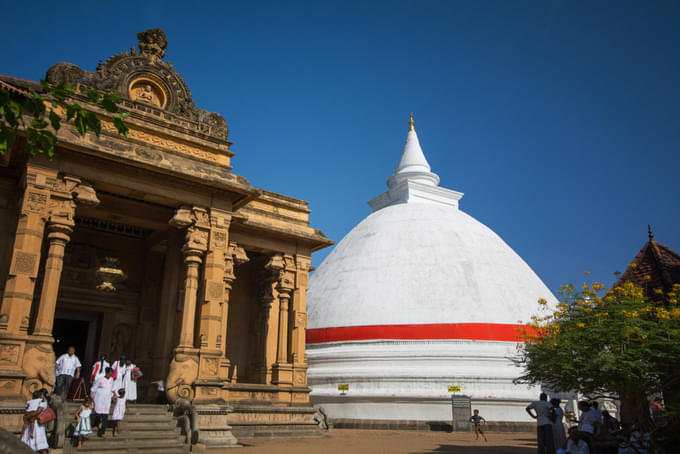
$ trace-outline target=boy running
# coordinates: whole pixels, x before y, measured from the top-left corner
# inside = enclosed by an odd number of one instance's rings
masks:
[[[476,436],[476,440],[478,440],[480,434],[481,434],[485,442],[488,441],[485,435],[482,430],[481,425],[486,423],[485,419],[479,415],[479,410],[475,409],[473,416],[470,417],[470,422],[474,423],[474,428]]]

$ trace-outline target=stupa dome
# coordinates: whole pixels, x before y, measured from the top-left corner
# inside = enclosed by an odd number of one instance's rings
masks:
[[[529,266],[492,230],[458,208],[462,193],[438,187],[439,177],[431,172],[411,120],[411,125],[399,165],[388,181],[389,190],[369,202],[374,211],[345,236],[312,275],[307,298],[309,317],[307,348],[310,365],[309,380],[314,401],[323,405],[331,417],[357,419],[451,419],[448,385],[456,385],[479,406],[486,407],[482,414],[506,421],[524,421],[528,419],[523,410],[526,401],[535,399],[536,390],[511,383],[520,372],[507,358],[514,354],[519,327],[535,313],[538,299],[543,298],[556,305],[554,296]],[[349,384],[350,391],[339,397],[336,384]],[[391,407],[390,399],[400,403]],[[411,403],[405,409],[404,398]]]

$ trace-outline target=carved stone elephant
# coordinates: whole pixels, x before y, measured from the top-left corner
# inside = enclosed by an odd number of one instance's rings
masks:
[[[170,402],[174,402],[180,398],[190,401],[193,399],[193,390],[191,385],[195,382],[198,376],[198,364],[195,358],[182,354],[177,354],[173,359],[169,367],[169,372],[166,381],[166,395]]]
[[[27,349],[24,354],[22,363],[23,369],[26,375],[24,382],[22,393],[27,400],[32,398],[31,393],[37,389],[44,388],[50,389],[54,386],[55,380],[55,355],[50,344],[35,344],[33,345],[27,345]]]

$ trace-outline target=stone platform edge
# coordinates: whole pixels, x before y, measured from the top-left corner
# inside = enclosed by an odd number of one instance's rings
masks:
[[[330,418],[330,428],[355,429],[390,430],[442,431],[447,432],[452,432],[452,421],[423,421],[401,420],[383,420],[361,419],[346,419],[338,418],[336,419]],[[484,432],[509,432],[513,433],[536,432],[536,423],[515,422],[489,421],[484,428]]]

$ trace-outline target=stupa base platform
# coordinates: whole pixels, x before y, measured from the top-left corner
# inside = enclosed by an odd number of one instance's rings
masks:
[[[257,405],[240,404],[233,405],[228,417],[228,421],[233,433],[238,440],[257,438],[321,437],[325,435],[315,418],[316,410],[310,406],[297,407],[293,406],[281,407]]]

